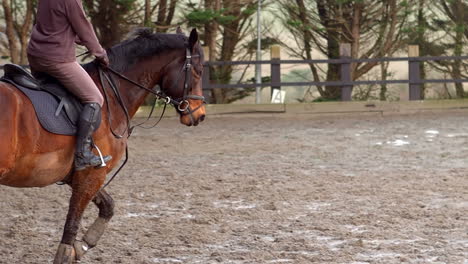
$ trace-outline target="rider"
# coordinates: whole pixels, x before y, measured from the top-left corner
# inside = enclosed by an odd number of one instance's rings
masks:
[[[40,0],[38,4],[36,21],[27,50],[32,73],[37,75],[41,72],[46,73],[60,81],[68,90],[80,99],[84,106],[78,122],[77,136],[75,154],[75,170],[82,170],[88,167],[93,167],[101,165],[101,159],[91,151],[92,135],[99,127],[101,120],[101,108],[104,102],[103,96],[87,72],[77,63],[75,55],[75,43],[86,46],[90,53],[95,56],[98,62],[105,66],[109,66],[109,60],[105,50],[101,47],[91,24],[87,19],[83,9],[82,0]],[[105,156],[104,161],[110,160],[111,156]]]

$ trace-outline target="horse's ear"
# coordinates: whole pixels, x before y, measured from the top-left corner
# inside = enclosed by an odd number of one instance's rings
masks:
[[[192,51],[194,47],[197,42],[198,42],[199,38],[198,34],[196,29],[194,28],[191,32],[189,38],[189,47]]]
[[[183,32],[181,28],[180,27],[179,25],[176,30],[176,33],[179,34],[183,34]]]

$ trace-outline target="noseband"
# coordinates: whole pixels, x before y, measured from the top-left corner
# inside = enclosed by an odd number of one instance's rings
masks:
[[[190,49],[186,48],[186,59],[184,64],[180,72],[185,71],[185,78],[184,83],[183,98],[173,99],[171,103],[172,103],[177,109],[181,115],[190,115],[192,126],[195,122],[195,119],[193,115],[196,111],[200,109],[205,103],[206,105],[205,97],[192,94],[188,94],[192,90],[191,83],[192,73],[191,69],[193,64],[192,63],[192,57],[199,57],[199,55],[192,55]],[[194,100],[199,100],[203,102],[200,105],[193,109],[190,107],[189,99]],[[178,85],[180,76],[177,80],[173,85],[174,86]]]

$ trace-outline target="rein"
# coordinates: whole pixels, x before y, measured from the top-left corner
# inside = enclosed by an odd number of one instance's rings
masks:
[[[104,97],[106,102],[108,113],[108,119],[110,130],[114,137],[118,139],[122,139],[126,131],[129,138],[134,128],[137,127],[147,128],[145,127],[141,126],[148,121],[151,117],[154,111],[156,103],[158,99],[164,98],[161,94],[157,92],[147,88],[133,81],[122,75],[116,71],[108,67],[105,69],[107,69],[118,76],[126,80],[140,88],[147,90],[156,96],[155,100],[151,109],[150,113],[145,121],[134,126],[130,126],[130,118],[127,107],[125,105],[121,97],[118,87],[115,83],[112,77],[104,71],[103,71],[102,67],[98,67],[101,84],[103,89]],[[123,110],[125,114],[127,123],[126,128],[121,135],[117,134],[112,127],[112,112],[110,111],[109,100],[105,87],[104,78],[111,88],[120,106]],[[105,185],[101,187],[101,190],[105,189],[114,179],[117,176],[127,163],[129,158],[129,152],[127,144],[125,150],[125,158],[123,162]],[[154,128],[162,119],[165,113],[166,107],[168,103],[172,100],[170,97],[165,97],[165,101],[164,107],[158,121],[152,126],[148,128]]]
[[[162,119],[165,113],[166,108],[168,103],[170,103],[173,101],[169,96],[164,97],[161,93],[151,90],[131,80],[110,68],[106,68],[120,77],[120,75],[126,80],[139,87],[145,90],[149,91],[156,96],[155,100],[153,104],[149,115],[145,121],[134,126],[130,126],[130,117],[126,106],[125,106],[120,94],[118,87],[115,83],[112,77],[105,73],[100,66],[99,71],[100,80],[103,90],[104,96],[107,103],[108,116],[108,120],[112,134],[117,138],[123,138],[123,135],[127,130],[129,138],[135,127],[152,128],[156,126]],[[103,78],[105,79],[111,88],[120,106],[124,112],[126,117],[127,126],[124,132],[120,135],[115,132],[112,127],[111,118],[112,114],[108,101],[108,96],[105,87]],[[163,111],[158,121],[152,127],[147,127],[141,126],[145,123],[152,117],[155,107],[157,99],[165,99]]]

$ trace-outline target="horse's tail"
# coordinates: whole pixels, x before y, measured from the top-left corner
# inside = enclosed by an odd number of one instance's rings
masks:
[[[0,117],[0,184],[2,179],[2,176],[9,172],[15,165],[15,160],[18,150],[18,138],[21,132],[18,126],[21,111],[20,107],[22,100],[18,93],[19,91],[9,84],[0,81],[0,110],[1,108]]]

